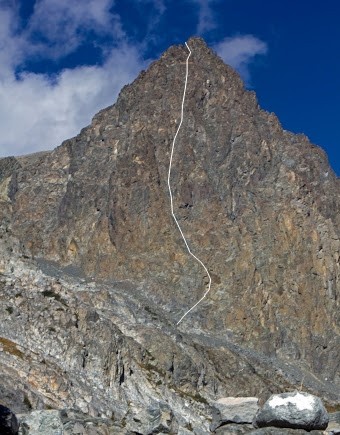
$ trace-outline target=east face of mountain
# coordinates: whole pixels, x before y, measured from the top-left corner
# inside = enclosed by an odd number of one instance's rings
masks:
[[[282,129],[275,115],[260,110],[254,93],[246,91],[239,76],[209,49],[200,38],[192,38],[188,42],[192,52],[189,62],[189,73],[183,124],[176,142],[171,179],[176,214],[192,251],[206,264],[213,279],[210,295],[180,324],[180,330],[201,340],[200,345],[209,349],[209,338],[220,350],[224,339],[229,342],[231,351],[250,359],[248,352],[267,363],[277,361],[290,386],[301,380],[303,371],[318,380],[307,388],[321,391],[331,401],[336,401],[339,388],[340,334],[339,298],[340,207],[339,182],[329,165],[325,153],[302,135],[295,135]],[[171,215],[167,179],[171,145],[179,122],[187,53],[185,46],[175,46],[168,50],[130,85],[123,88],[116,104],[97,113],[89,127],[51,152],[25,157],[0,159],[1,218],[16,244],[17,254],[39,262],[72,268],[80,275],[95,282],[128,282],[157,312],[170,328],[204,293],[207,280],[203,268],[189,256]],[[294,376],[284,370],[284,362],[294,365]],[[271,373],[268,390],[275,390],[275,374]],[[249,393],[249,389],[241,382],[239,394]],[[213,357],[213,365],[218,374],[219,357]],[[161,352],[161,344],[157,339],[153,349]]]

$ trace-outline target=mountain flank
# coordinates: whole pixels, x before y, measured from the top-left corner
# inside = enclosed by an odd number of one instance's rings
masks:
[[[210,402],[226,396],[255,396],[265,399],[269,394],[300,389],[316,394],[335,410],[340,404],[340,282],[340,186],[323,150],[309,142],[308,137],[284,131],[275,115],[260,109],[255,94],[246,90],[238,74],[228,66],[199,37],[188,40],[191,51],[183,124],[176,142],[171,179],[175,212],[192,250],[206,264],[213,279],[210,295],[176,328],[177,320],[203,295],[207,281],[204,271],[189,255],[171,216],[167,179],[171,145],[179,122],[187,53],[184,45],[172,47],[120,93],[116,103],[98,113],[89,126],[51,152],[0,159],[0,290],[0,343],[2,347],[0,391],[6,405],[21,413],[33,409],[74,409],[89,416],[110,419],[120,433],[153,433],[177,433],[181,427],[192,433],[209,433]],[[157,415],[159,428],[150,428],[153,415]]]

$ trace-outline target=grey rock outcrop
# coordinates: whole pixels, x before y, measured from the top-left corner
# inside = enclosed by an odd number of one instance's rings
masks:
[[[245,423],[251,424],[259,408],[258,402],[258,398],[254,397],[230,397],[226,398],[222,398],[212,403],[212,422],[210,426],[210,430],[214,431],[220,426],[228,423],[247,424]]]
[[[273,426],[283,428],[303,429],[308,431],[315,430],[322,430],[327,427],[329,420],[329,416],[320,399],[312,395],[302,392],[296,392],[292,393],[285,393],[273,395],[268,399],[256,415],[254,421],[254,426],[259,427]]]

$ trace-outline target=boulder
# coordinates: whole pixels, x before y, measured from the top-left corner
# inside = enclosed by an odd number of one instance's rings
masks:
[[[272,395],[258,412],[255,417],[253,423],[255,427],[266,427],[271,426],[283,428],[303,429],[308,431],[315,430],[322,430],[327,427],[329,420],[328,414],[321,401],[318,397],[302,392],[295,392],[291,393],[287,393]]]
[[[2,405],[0,405],[0,433],[3,435],[17,435],[18,433],[19,428],[19,424],[17,419],[14,413],[8,408]]]
[[[230,423],[244,424],[248,423],[252,423],[255,416],[259,408],[258,403],[258,398],[254,397],[229,397],[225,398],[222,398],[212,403],[212,422],[210,426],[210,430],[214,431],[222,425]]]

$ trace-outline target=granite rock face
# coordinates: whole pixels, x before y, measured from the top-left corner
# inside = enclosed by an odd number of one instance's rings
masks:
[[[286,393],[272,395],[256,415],[254,419],[254,425],[257,427],[264,427],[271,426],[285,428],[312,430],[321,430],[326,429],[329,421],[329,416],[320,399],[310,394],[298,392]]]
[[[260,109],[254,93],[246,91],[239,76],[210,50],[200,38],[187,41],[192,51],[183,124],[176,143],[171,180],[176,214],[193,252],[205,262],[214,280],[209,296],[176,328],[176,322],[203,294],[207,280],[203,270],[188,254],[171,216],[167,183],[170,147],[179,122],[187,53],[185,46],[171,47],[130,85],[123,88],[116,104],[98,113],[88,127],[53,151],[22,157],[0,159],[0,342],[4,356],[0,362],[3,377],[0,390],[8,405],[21,412],[47,407],[75,409],[95,417],[112,418],[128,431],[190,431],[207,434],[211,412],[210,403],[227,396],[254,396],[263,397],[302,385],[334,406],[340,403],[340,318],[339,314],[340,184],[321,149],[311,144],[305,136],[285,132],[275,116]]]

